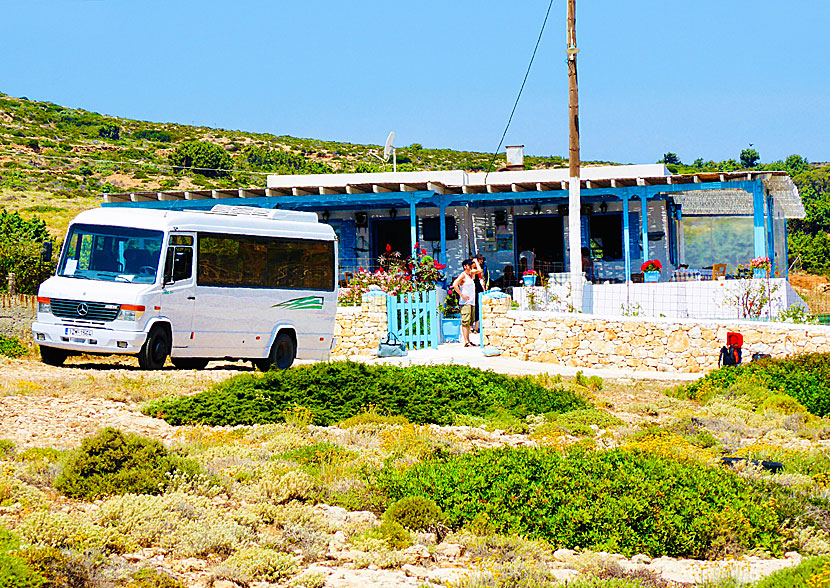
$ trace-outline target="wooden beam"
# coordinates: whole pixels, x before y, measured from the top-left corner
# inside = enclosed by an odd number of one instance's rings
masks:
[[[384,186],[377,184],[373,184],[372,187],[373,193],[387,193],[392,192],[392,190]]]
[[[519,184],[513,183],[511,185],[511,191],[514,192],[524,192],[528,190]]]
[[[402,192],[417,191],[418,189],[417,187],[406,184],[401,183],[399,186],[399,190]]]
[[[427,182],[427,190],[435,192],[437,194],[445,194],[446,189],[444,185],[434,182]]]

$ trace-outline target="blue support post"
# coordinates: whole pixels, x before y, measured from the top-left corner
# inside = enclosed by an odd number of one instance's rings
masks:
[[[624,193],[622,198],[623,214],[623,240],[624,250],[625,272],[625,281],[629,282],[631,278],[631,255],[630,238],[629,215],[629,201],[627,192]]]
[[[774,229],[773,198],[771,194],[769,194],[766,199],[767,205],[767,250],[771,265],[770,275],[774,278],[776,270],[775,250]]]
[[[765,191],[763,183],[759,181],[755,183],[752,191],[753,195],[753,213],[754,235],[754,257],[762,257],[766,256],[767,241],[765,237],[764,192]]]
[[[645,194],[640,194],[641,212],[641,231],[642,249],[643,261],[649,260],[648,230],[648,213],[647,198]]]
[[[783,266],[783,277],[788,280],[788,275],[790,263],[789,264],[788,241],[788,237],[787,224],[785,220],[784,225],[784,228],[782,237],[784,245]]]
[[[417,226],[416,207],[414,199],[409,202],[410,210],[410,222],[411,242],[410,251],[417,254],[415,250],[415,245],[418,241]]]
[[[445,199],[440,196],[439,205],[439,216],[440,238],[440,253],[439,262],[444,265],[447,265],[446,222],[445,224],[446,208]]]

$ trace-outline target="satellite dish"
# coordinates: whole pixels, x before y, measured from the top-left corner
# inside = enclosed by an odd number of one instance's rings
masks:
[[[391,131],[388,136],[384,149],[383,156],[384,161],[388,161],[390,156],[394,151],[393,143],[395,136],[395,132]]]

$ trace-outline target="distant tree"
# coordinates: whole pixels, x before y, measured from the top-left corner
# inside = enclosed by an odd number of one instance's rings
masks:
[[[189,170],[207,177],[223,177],[229,175],[228,171],[233,165],[231,158],[223,148],[215,144],[203,141],[192,141],[179,144],[169,156],[169,162],[178,171]]]
[[[801,172],[806,167],[808,163],[806,159],[797,154],[793,154],[788,156],[785,162],[785,169],[792,175]]]
[[[675,165],[679,165],[682,163],[680,159],[676,153],[670,152],[666,152],[663,157],[658,163],[663,163],[668,165],[670,164]]]
[[[745,168],[751,168],[755,167],[758,163],[760,159],[760,154],[751,146],[741,151],[740,156],[741,165]]]
[[[698,158],[694,160],[693,166],[697,169],[703,169],[704,165],[704,161],[702,158]]]
[[[99,127],[98,132],[99,137],[108,139],[117,140],[120,138],[120,128],[117,124],[111,123],[105,123]]]

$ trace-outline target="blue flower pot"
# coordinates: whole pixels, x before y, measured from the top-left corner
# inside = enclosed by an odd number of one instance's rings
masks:
[[[441,321],[441,329],[442,337],[444,342],[457,342],[460,340],[461,320],[460,318],[443,318]]]
[[[523,281],[525,286],[526,286],[530,287],[535,286],[537,276],[535,275],[525,275],[527,276],[522,276]]]
[[[644,283],[655,283],[659,282],[660,272],[658,271],[647,271],[643,272],[644,278]]]

